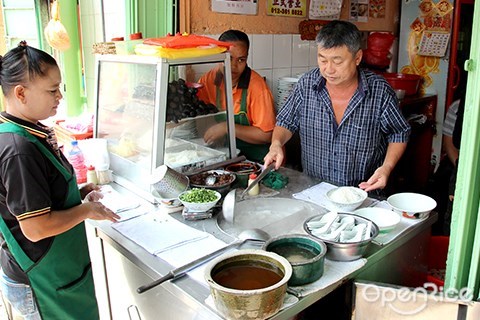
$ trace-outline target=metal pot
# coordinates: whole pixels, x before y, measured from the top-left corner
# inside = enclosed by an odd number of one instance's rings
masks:
[[[259,174],[262,169],[261,165],[257,163],[249,161],[243,161],[236,163],[232,164],[225,167],[225,170],[235,174],[237,179],[234,185],[235,188],[239,187],[240,188],[246,188],[248,184],[249,175],[252,173]]]
[[[235,174],[224,170],[220,170],[211,170],[189,176],[190,184],[191,187],[203,188],[215,190],[224,196],[230,191],[231,185],[235,182],[236,178]],[[206,178],[210,176],[215,177],[215,183],[209,186],[206,182]]]
[[[323,275],[324,269],[324,262],[327,251],[326,245],[321,241],[305,235],[297,234],[291,235],[284,235],[273,238],[269,240],[264,244],[263,249],[267,251],[276,253],[286,258],[292,266],[293,273],[288,283],[289,286],[297,286],[302,285],[316,281]]]
[[[359,259],[363,256],[372,240],[379,234],[379,229],[377,225],[370,220],[359,216],[354,214],[344,213],[337,213],[341,216],[350,216],[354,217],[356,223],[371,223],[371,228],[370,237],[365,240],[357,242],[343,242],[332,241],[324,239],[319,238],[312,234],[310,229],[307,226],[307,222],[315,220],[319,220],[323,215],[314,216],[306,220],[304,224],[304,230],[310,235],[314,238],[318,239],[326,243],[327,248],[327,252],[326,257],[331,260],[340,261],[351,261]]]
[[[224,317],[228,319],[265,319],[277,313],[280,309],[283,303],[287,287],[287,283],[292,274],[292,268],[289,262],[284,258],[274,253],[261,250],[246,249],[222,255],[207,265],[205,272],[205,278],[210,287],[210,289],[217,311]],[[232,285],[225,286],[221,280],[221,274],[231,270],[248,269],[249,267],[258,269],[248,274],[237,275],[237,277],[226,276],[225,279],[237,278],[241,284],[250,285],[253,289],[238,289],[232,288]],[[279,280],[271,285],[266,282],[267,277],[253,279],[260,269],[266,270],[275,274]],[[262,281],[265,281],[265,287],[262,287]]]

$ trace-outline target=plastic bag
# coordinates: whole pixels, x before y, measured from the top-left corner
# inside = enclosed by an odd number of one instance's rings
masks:
[[[50,46],[60,51],[66,51],[70,46],[70,41],[68,33],[63,25],[60,21],[59,16],[59,6],[56,0],[52,3],[51,12],[51,19],[48,23],[44,30],[45,37]]]
[[[160,46],[163,48],[179,49],[188,48],[207,47],[214,46],[223,47],[227,49],[232,45],[227,42],[220,41],[204,36],[197,35],[185,33],[182,34],[178,33],[175,36],[167,35],[166,37],[154,38],[149,38],[144,40],[143,44],[147,45]]]

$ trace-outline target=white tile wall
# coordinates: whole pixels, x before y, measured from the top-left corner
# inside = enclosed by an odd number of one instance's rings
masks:
[[[250,45],[249,57],[247,61],[249,66],[261,75],[265,77],[275,99],[277,95],[278,78],[285,77],[296,76],[304,73],[313,68],[317,67],[317,47],[315,41],[305,41],[301,40],[299,35],[293,34],[276,34],[274,35],[258,34],[249,35]],[[206,71],[204,65],[195,65],[193,67],[196,80]],[[219,35],[206,35],[217,40]]]
[[[273,69],[273,35],[253,35],[252,40],[253,40],[250,45],[250,53],[248,54],[252,56],[252,62],[251,67],[254,69]]]

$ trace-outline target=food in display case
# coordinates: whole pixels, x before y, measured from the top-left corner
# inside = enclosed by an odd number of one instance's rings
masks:
[[[188,86],[184,79],[180,78],[169,83],[168,88],[167,100],[166,121],[178,123],[179,119],[192,118],[197,116],[210,114],[219,112],[216,106],[210,103],[206,103],[198,98],[197,95],[198,89],[193,86]]]
[[[169,145],[173,145],[175,146],[165,148],[165,153],[164,162],[171,168],[183,173],[187,173],[199,168],[215,163],[226,160],[227,156],[225,153],[211,148],[180,139],[167,139]]]
[[[98,55],[98,68],[97,109],[95,137],[106,139],[110,158],[110,167],[113,172],[115,181],[131,188],[146,198],[154,200],[150,190],[150,177],[154,169],[164,164],[182,173],[192,171],[230,158],[237,152],[234,135],[233,106],[228,105],[226,110],[219,110],[212,104],[206,104],[198,98],[197,93],[201,85],[190,81],[187,67],[196,64],[201,64],[208,68],[222,63],[227,67],[226,61],[230,58],[228,54],[220,54],[215,56],[177,60],[173,60],[151,57]],[[203,137],[206,132],[219,121],[228,121],[228,132],[224,137],[209,145],[205,144]],[[225,95],[231,95],[231,86],[225,86]]]

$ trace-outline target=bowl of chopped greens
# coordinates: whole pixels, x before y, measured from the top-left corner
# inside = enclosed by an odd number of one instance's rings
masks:
[[[193,188],[181,193],[178,198],[188,211],[193,212],[204,212],[214,207],[221,197],[220,193],[214,190],[202,188]]]

